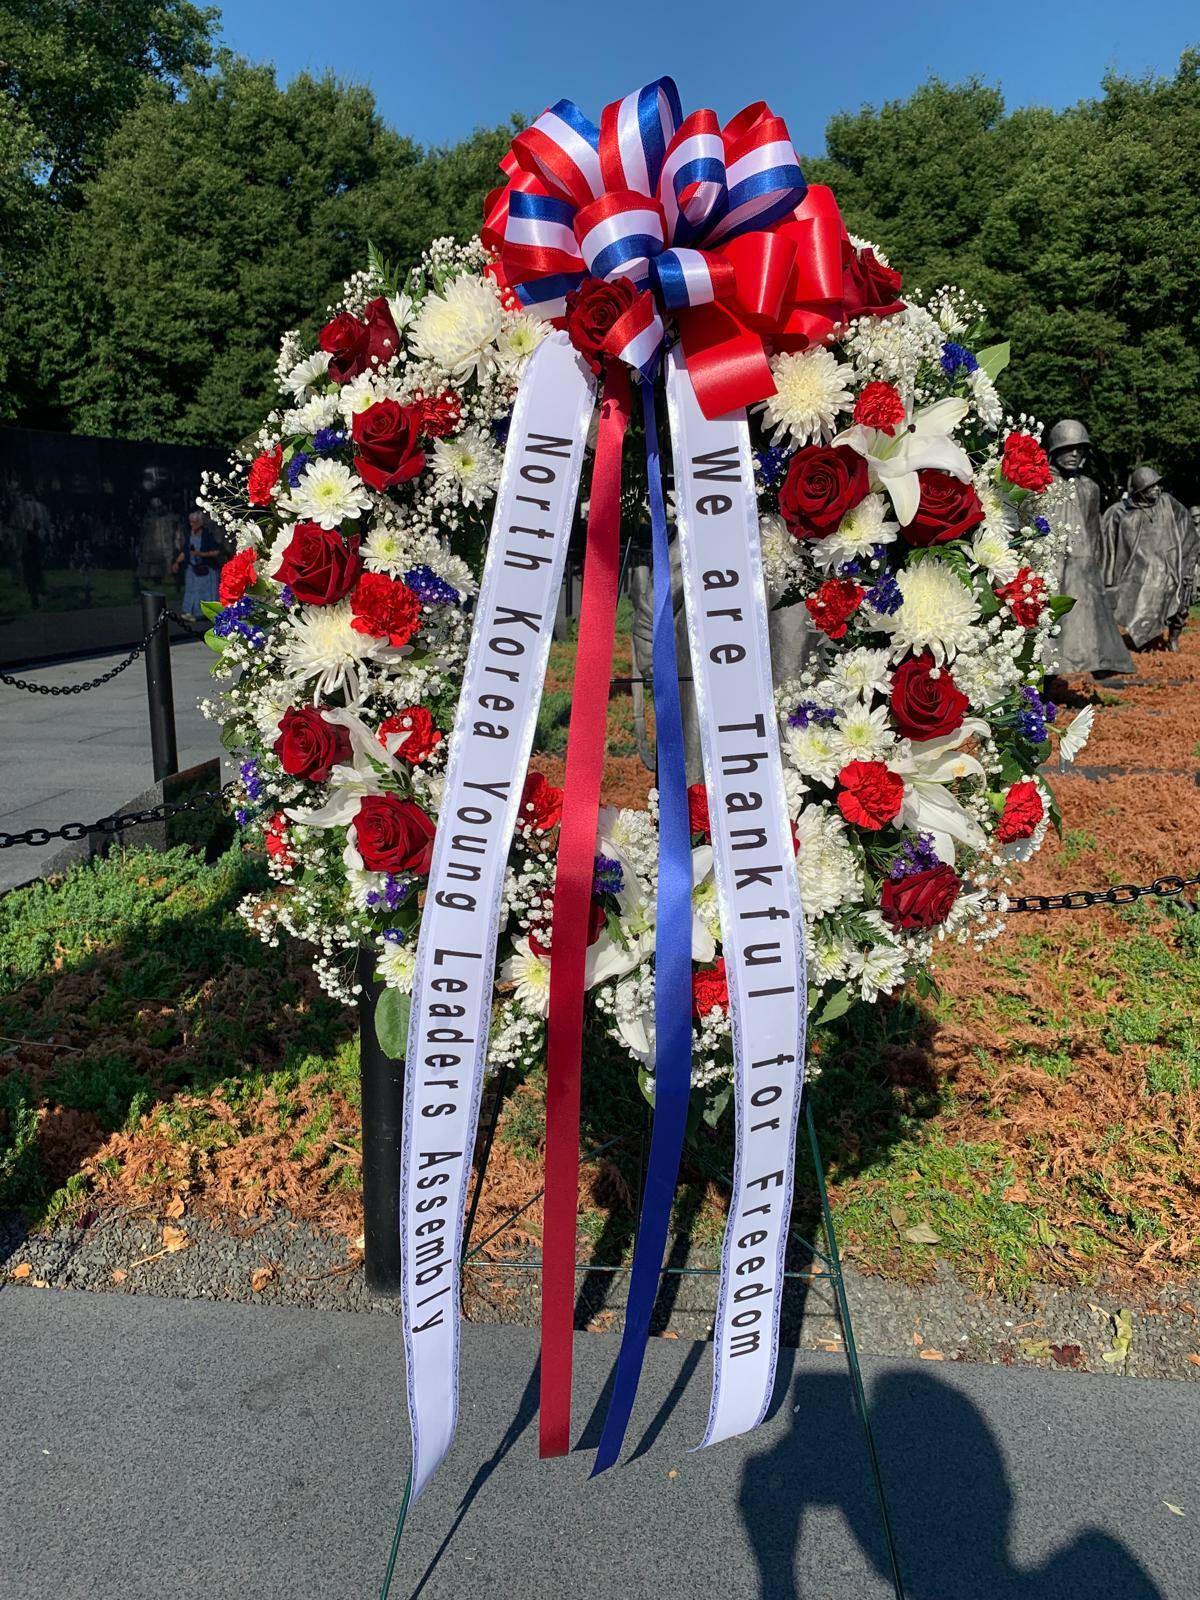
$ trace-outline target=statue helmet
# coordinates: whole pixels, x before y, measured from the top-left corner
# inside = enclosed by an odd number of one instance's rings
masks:
[[[1141,491],[1161,482],[1161,475],[1154,467],[1143,465],[1134,469],[1129,481],[1130,490],[1134,492]]]
[[[1087,430],[1083,423],[1074,419],[1064,419],[1055,424],[1049,431],[1046,437],[1045,445],[1048,455],[1053,457],[1056,452],[1072,446],[1089,446],[1091,441]]]

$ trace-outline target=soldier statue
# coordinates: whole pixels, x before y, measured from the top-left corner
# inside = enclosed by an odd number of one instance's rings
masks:
[[[1190,540],[1185,542],[1183,561],[1183,583],[1181,603],[1174,615],[1168,619],[1168,651],[1178,651],[1180,647],[1180,638],[1187,623],[1191,607],[1197,597],[1197,588],[1200,577],[1200,506],[1193,506],[1187,509],[1191,528]]]
[[[1195,565],[1195,530],[1186,508],[1163,488],[1161,476],[1152,466],[1140,466],[1132,472],[1127,493],[1104,513],[1103,527],[1112,555],[1116,622],[1125,630],[1132,648],[1139,651],[1163,647],[1163,630],[1176,623],[1176,645],[1186,617],[1192,575]]]
[[[1101,523],[1100,487],[1085,473],[1091,441],[1086,427],[1076,419],[1065,419],[1055,424],[1046,437],[1046,447],[1054,477],[1069,486],[1062,493],[1062,513],[1068,528],[1068,542],[1057,573],[1056,592],[1074,597],[1075,605],[1062,619],[1048,668],[1059,677],[1088,672],[1098,679],[1136,670],[1119,632],[1106,596],[1106,550]]]

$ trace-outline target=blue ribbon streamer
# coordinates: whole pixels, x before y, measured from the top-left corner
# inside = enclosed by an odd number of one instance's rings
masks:
[[[655,1303],[680,1162],[691,1088],[691,961],[692,887],[691,839],[666,518],[661,476],[653,380],[641,383],[652,533],[653,617],[652,664],[659,802],[659,868],[657,888],[655,1030],[656,1088],[654,1114],[642,1209],[635,1246],[624,1331],[618,1356],[613,1390],[591,1476],[612,1466],[620,1454],[641,1374],[651,1315]]]

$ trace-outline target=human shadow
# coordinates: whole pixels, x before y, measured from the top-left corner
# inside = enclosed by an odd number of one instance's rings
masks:
[[[1166,1600],[1161,1591],[1124,1544],[1099,1528],[1086,1528],[1036,1567],[1020,1567],[1010,1552],[1015,1497],[997,1439],[981,1411],[961,1390],[923,1370],[885,1371],[870,1388],[869,1401],[907,1600],[1092,1600],[1115,1595],[1124,1600]],[[756,1559],[760,1600],[824,1600],[833,1593],[826,1575],[801,1589],[796,1578],[796,1558],[804,1528],[806,1507],[839,1509],[884,1587],[890,1584],[893,1569],[848,1375],[800,1372],[791,1385],[792,1427],[772,1448],[746,1461],[739,1491],[739,1510]]]

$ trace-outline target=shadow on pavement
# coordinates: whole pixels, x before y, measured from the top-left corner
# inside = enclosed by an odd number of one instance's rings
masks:
[[[1015,1496],[997,1439],[978,1407],[960,1391],[925,1372],[880,1373],[870,1390],[871,1417],[880,1453],[907,1600],[1102,1600],[1166,1600],[1161,1591],[1122,1543],[1099,1529],[1086,1529],[1037,1567],[1020,1568],[1009,1553]],[[798,1588],[794,1571],[807,1506],[839,1508],[861,1549],[884,1581],[890,1581],[891,1567],[848,1374],[799,1375],[791,1387],[792,1427],[771,1449],[745,1463],[738,1499],[740,1513],[754,1552],[760,1600],[813,1600],[825,1592],[816,1574],[814,1587]]]

